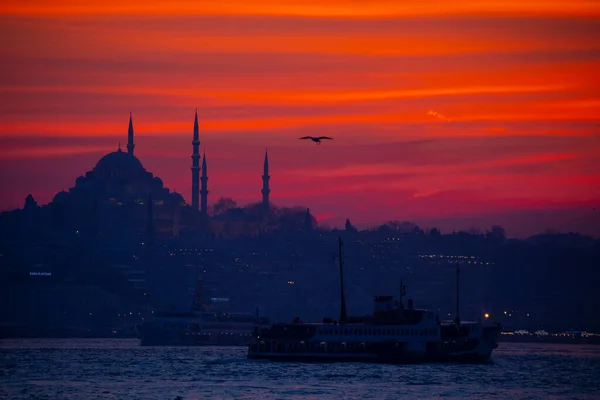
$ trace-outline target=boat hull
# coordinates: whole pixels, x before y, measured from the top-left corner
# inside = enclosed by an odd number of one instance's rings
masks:
[[[484,363],[489,361],[493,350],[497,348],[500,331],[500,327],[485,327],[481,337],[458,340],[433,342],[429,343],[425,351],[420,352],[408,351],[402,343],[386,342],[379,343],[373,348],[368,351],[356,352],[326,352],[307,352],[265,351],[255,344],[249,345],[248,359],[259,359],[286,362],[316,362],[320,363],[331,362],[363,362],[397,364],[432,363]]]

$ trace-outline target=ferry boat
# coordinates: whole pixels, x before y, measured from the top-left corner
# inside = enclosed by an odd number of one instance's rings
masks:
[[[456,317],[451,321],[441,321],[432,311],[414,308],[414,303],[410,298],[405,309],[401,298],[406,294],[406,288],[401,284],[399,303],[394,301],[392,296],[375,296],[373,315],[362,317],[347,317],[343,281],[343,272],[342,241],[340,237],[339,242],[339,257],[341,302],[340,318],[336,321],[325,317],[321,323],[306,323],[297,318],[291,323],[277,323],[255,331],[255,335],[248,349],[247,358],[289,361],[339,362],[343,361],[358,362],[408,363],[427,362],[486,362],[497,347],[501,328],[499,324],[487,325],[479,321],[461,321],[458,312],[458,288],[459,264],[456,271],[457,283],[457,304]]]
[[[236,313],[215,311],[211,302],[203,302],[202,297],[201,282],[198,280],[196,288],[196,300],[191,311],[156,311],[149,320],[145,321],[139,328],[140,345],[145,346],[204,346],[208,345],[229,346],[248,346],[252,338],[252,333],[260,326],[268,325],[269,319],[258,316],[258,309],[255,315],[248,313]]]

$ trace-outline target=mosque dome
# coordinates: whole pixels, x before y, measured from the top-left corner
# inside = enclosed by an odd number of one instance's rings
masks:
[[[153,179],[154,183],[161,188],[163,188],[163,183],[162,179],[157,176],[156,175]]]
[[[169,194],[169,196],[170,200],[175,204],[185,205],[185,201],[182,195],[176,192],[173,192]]]
[[[137,157],[130,155],[120,149],[114,152],[109,153],[102,157],[97,163],[94,170],[99,171],[129,171],[144,170],[144,167]]]

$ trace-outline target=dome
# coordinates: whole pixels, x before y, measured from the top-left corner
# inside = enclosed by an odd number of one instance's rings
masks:
[[[140,170],[144,170],[143,166],[139,160],[134,156],[128,154],[120,149],[114,152],[109,153],[102,157],[97,163],[94,170],[109,171],[113,171]]]
[[[86,182],[86,178],[84,176],[80,176],[76,179],[76,183],[75,186],[78,187],[82,187]]]
[[[186,204],[185,203],[185,201],[182,195],[176,192],[173,192],[169,194],[170,200],[174,203],[182,205]]]
[[[64,191],[59,192],[55,195],[53,199],[53,203],[61,203],[68,202],[70,197],[68,192]]]
[[[163,188],[163,183],[162,179],[157,176],[156,175],[153,179],[154,183],[161,188]]]

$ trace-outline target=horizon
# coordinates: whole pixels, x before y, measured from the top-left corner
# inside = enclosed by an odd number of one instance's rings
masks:
[[[92,169],[100,157],[126,143],[129,112],[133,113],[136,153],[147,170],[162,178],[166,187],[182,194],[191,204],[191,158],[194,109],[198,107],[201,155],[207,151],[209,204],[228,196],[242,205],[260,201],[262,165],[265,148],[269,148],[271,201],[278,206],[307,206],[322,226],[342,227],[348,217],[356,227],[376,226],[391,220],[405,220],[446,232],[503,226],[509,237],[525,237],[550,230],[600,236],[600,99],[599,62],[600,5],[582,0],[563,5],[538,2],[463,2],[459,8],[437,1],[410,7],[377,0],[361,6],[352,1],[313,1],[300,8],[269,0],[229,8],[214,2],[163,4],[136,1],[126,6],[112,1],[79,3],[67,0],[56,3],[38,0],[24,4],[12,0],[0,7],[4,45],[0,49],[7,73],[0,77],[0,160],[0,210],[19,209],[30,192],[40,204],[47,204],[55,194],[74,185],[76,177]],[[319,146],[297,138],[307,135],[336,138]]]

